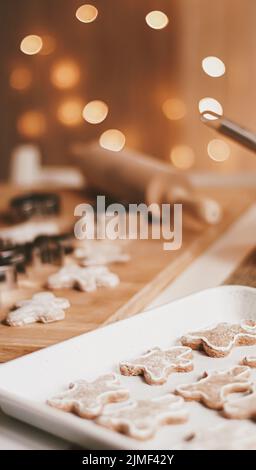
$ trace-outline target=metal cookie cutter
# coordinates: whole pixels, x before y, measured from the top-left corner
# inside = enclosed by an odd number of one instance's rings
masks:
[[[9,266],[11,265],[15,267],[17,273],[25,273],[26,269],[26,259],[25,255],[18,246],[9,245],[8,247],[7,245],[3,247],[5,248],[0,248],[0,266]]]
[[[32,259],[34,264],[55,264],[60,265],[64,264],[65,255],[71,253],[73,250],[72,242],[74,237],[70,234],[60,234],[62,235],[44,236],[40,236],[35,239],[33,243],[32,250]]]
[[[17,221],[23,221],[28,220],[36,216],[46,216],[55,215],[59,213],[60,209],[60,199],[58,195],[54,193],[39,193],[36,192],[12,198],[10,202],[10,208],[11,216],[12,220]]]
[[[5,292],[16,288],[17,284],[17,272],[15,266],[11,265],[0,265],[0,292]]]

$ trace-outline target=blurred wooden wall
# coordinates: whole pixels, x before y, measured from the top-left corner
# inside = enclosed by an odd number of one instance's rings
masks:
[[[256,12],[256,2],[252,0],[179,0],[181,34],[179,38],[181,42],[182,55],[180,58],[182,65],[181,83],[183,96],[188,108],[188,113],[183,123],[183,136],[195,150],[198,168],[212,169],[216,171],[227,172],[252,169],[256,170],[256,159],[250,152],[227,140],[231,149],[230,157],[226,162],[217,163],[208,158],[206,149],[209,140],[216,137],[212,131],[202,127],[198,119],[198,102],[200,98],[209,96],[215,98],[222,104],[225,114],[232,119],[256,132],[256,113],[255,109],[256,101],[256,30],[255,26]],[[223,77],[213,78],[206,75],[200,67],[201,59],[207,56],[216,56],[221,58],[226,65],[226,73]]]
[[[255,159],[232,143],[230,160],[220,163],[214,162],[207,156],[207,142],[216,136],[199,122],[198,100],[207,95],[220,100],[227,115],[256,131],[256,115],[255,111],[256,93],[255,87],[256,65],[256,35],[255,28],[256,0],[181,0],[177,1],[155,0],[90,0],[100,10],[97,20],[90,24],[83,24],[75,19],[75,10],[84,2],[75,0],[10,0],[0,4],[0,28],[2,37],[0,47],[2,69],[0,94],[1,104],[0,174],[2,180],[7,177],[10,154],[16,144],[29,140],[17,132],[17,119],[26,110],[35,109],[45,113],[47,127],[44,136],[35,140],[41,147],[45,164],[64,164],[69,162],[69,145],[75,141],[96,139],[107,128],[117,128],[124,132],[128,145],[169,161],[170,150],[177,144],[190,146],[195,154],[194,169],[212,169],[218,171],[234,171],[241,169],[256,168]],[[80,97],[85,104],[92,99],[101,99],[109,105],[109,114],[106,120],[97,126],[84,122],[75,127],[63,126],[56,117],[56,111],[60,103],[70,97]],[[73,58],[81,69],[81,81],[72,89],[65,91],[54,88],[49,80],[50,69],[58,59]],[[19,49],[20,40],[28,34],[50,34],[56,39],[56,50],[50,55],[26,56]],[[8,83],[12,70],[19,65],[25,65],[31,70],[33,79],[30,89],[22,91],[13,90]],[[183,120],[168,121],[161,110],[165,99],[177,97],[185,102],[187,113]],[[216,79],[207,76],[201,69],[202,58],[210,55],[217,55],[226,63],[226,75]],[[169,25],[160,32],[149,28],[145,21],[145,14],[156,9],[164,11],[169,17]]]

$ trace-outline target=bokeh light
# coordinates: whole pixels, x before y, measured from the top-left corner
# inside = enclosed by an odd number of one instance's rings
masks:
[[[148,25],[150,27],[154,29],[159,30],[164,28],[168,25],[169,21],[168,17],[167,16],[164,12],[156,10],[149,12],[146,16],[146,22]]]
[[[25,54],[30,55],[34,55],[40,52],[43,46],[43,42],[41,37],[37,35],[29,35],[25,37],[24,37],[20,44],[20,50]]]
[[[86,105],[83,110],[83,118],[88,122],[92,124],[96,124],[100,123],[107,117],[108,111],[108,106],[102,101],[98,100],[94,100],[86,104]]]
[[[209,97],[205,97],[199,101],[199,109],[200,113],[205,113],[204,115],[205,118],[210,120],[214,120],[218,118],[216,117],[211,115],[204,112],[207,111],[211,111],[219,115],[221,115],[223,114],[223,110],[222,106],[216,99]]]
[[[44,115],[42,112],[35,110],[30,110],[25,112],[18,118],[17,123],[17,129],[20,134],[25,137],[30,138],[38,138],[42,136],[45,132],[46,128],[46,120]]]
[[[82,121],[82,117],[83,103],[81,99],[79,98],[71,98],[64,100],[59,106],[57,110],[57,117],[60,122],[64,125],[70,127],[79,125]]]
[[[228,159],[230,155],[230,148],[228,144],[224,141],[220,139],[212,139],[208,144],[207,149],[209,157],[215,161],[220,162],[224,161]]]
[[[186,145],[177,145],[171,150],[170,157],[171,161],[175,167],[184,170],[191,168],[194,164],[195,160],[195,157],[194,152],[192,148]]]
[[[122,150],[125,144],[126,139],[124,134],[120,131],[116,129],[109,129],[104,132],[100,137],[99,142],[101,147],[105,149],[117,152]]]
[[[32,75],[29,69],[23,66],[20,66],[15,68],[11,71],[9,82],[11,87],[15,89],[20,91],[25,90],[29,88],[32,82]]]
[[[210,76],[213,77],[220,77],[224,75],[225,73],[225,65],[222,60],[217,57],[213,56],[207,56],[209,57],[205,57],[202,61],[202,67],[205,73]]]
[[[98,11],[96,7],[90,4],[83,4],[85,5],[81,5],[76,11],[76,18],[80,21],[84,23],[90,23],[94,21],[97,17],[98,15]]]
[[[42,48],[40,51],[40,55],[45,55],[45,56],[49,55],[55,51],[56,47],[56,41],[54,37],[50,35],[43,35],[42,37],[42,41],[43,43]]]
[[[51,70],[50,77],[52,83],[56,88],[63,89],[68,89],[73,87],[77,85],[80,79],[80,71],[79,67],[75,61],[71,60],[65,59],[67,60],[62,60],[54,64]]]
[[[186,107],[183,101],[177,98],[170,98],[165,101],[162,106],[162,110],[165,116],[170,120],[177,120],[181,119],[185,116],[186,112]]]

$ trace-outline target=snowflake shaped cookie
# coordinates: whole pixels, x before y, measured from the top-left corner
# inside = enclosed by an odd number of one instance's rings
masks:
[[[166,382],[170,373],[175,372],[190,372],[193,368],[192,357],[192,351],[190,348],[181,346],[176,346],[166,350],[162,350],[159,348],[153,348],[145,354],[131,361],[122,361],[120,364],[120,370],[123,375],[143,375],[146,382],[151,385],[156,384],[162,384]]]
[[[50,289],[77,288],[82,291],[90,292],[95,291],[99,287],[116,287],[120,281],[118,276],[110,271],[107,267],[103,266],[96,266],[85,268],[75,265],[67,265],[62,268],[56,273],[49,276],[48,281],[48,286]]]
[[[208,373],[206,372],[199,381],[189,384],[178,386],[175,392],[188,400],[192,400],[199,401],[209,408],[218,410],[222,409],[227,396],[232,393],[239,392],[246,392],[251,391],[253,385],[249,381],[250,375],[250,371],[248,367],[244,366],[237,366],[225,371],[216,371]]]
[[[104,413],[98,418],[96,422],[103,426],[125,434],[133,438],[141,440],[152,438],[155,434],[160,426],[166,424],[176,424],[185,422],[188,417],[187,411],[184,408],[184,400],[172,394],[168,394],[158,398],[144,400],[132,401],[122,407]]]
[[[68,412],[72,412],[83,418],[92,419],[100,415],[105,404],[110,403],[123,401],[129,399],[129,392],[120,383],[117,375],[113,373],[101,376],[92,382],[81,380],[71,383],[68,390],[49,400],[46,402],[51,406],[61,409]]]
[[[84,247],[78,248],[76,249],[74,254],[78,261],[82,266],[89,266],[104,265],[112,263],[122,263],[130,261],[130,256],[122,251],[121,247],[118,245],[113,243],[109,243],[102,241],[90,241],[88,240]]]
[[[249,320],[248,321],[244,320],[240,324],[220,323],[215,326],[199,331],[192,332],[185,335],[181,338],[181,342],[184,346],[188,346],[194,349],[203,349],[209,357],[223,357],[229,354],[231,350],[234,346],[251,345],[256,344],[256,322]]]
[[[36,322],[48,323],[57,321],[65,319],[65,314],[64,310],[70,307],[70,303],[67,299],[63,298],[56,297],[53,293],[47,292],[36,293],[30,300],[23,300],[16,303],[16,309],[9,312],[6,319],[6,323],[10,326],[21,326]]]

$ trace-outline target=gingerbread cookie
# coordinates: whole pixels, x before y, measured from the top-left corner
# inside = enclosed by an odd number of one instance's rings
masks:
[[[194,349],[203,349],[209,357],[223,357],[229,354],[229,353],[234,346],[251,345],[256,344],[256,322],[249,320],[248,321],[244,320],[240,324],[220,323],[213,327],[204,329],[204,330],[192,332],[185,335],[181,338],[181,342],[184,346],[188,346]]]
[[[232,401],[225,403],[224,408],[224,415],[229,418],[236,419],[252,419],[256,420],[256,390],[254,392],[248,395],[244,396]]]
[[[248,367],[242,366],[237,366],[225,371],[215,371],[209,373],[205,372],[201,379],[194,383],[178,386],[175,392],[188,400],[192,400],[199,401],[210,408],[218,410],[222,409],[226,398],[229,394],[237,392],[247,392],[252,390],[252,386],[248,379],[250,378],[250,371]]]
[[[60,298],[56,297],[53,293],[45,292],[35,294],[30,300],[23,300],[16,303],[16,309],[11,311],[7,316],[6,323],[10,326],[23,326],[32,323],[37,322],[48,323],[57,321],[65,319],[65,314],[64,309],[70,308],[70,304],[68,300],[64,298]]]
[[[136,359],[129,361],[124,361],[120,363],[120,370],[123,375],[130,376],[143,375],[146,382],[151,385],[156,384],[162,384],[166,382],[170,373],[175,372],[190,372],[193,368],[192,357],[192,351],[190,348],[181,346],[176,346],[166,350],[162,350],[156,347]]]
[[[244,357],[242,361],[241,361],[243,365],[244,365],[248,366],[252,368],[256,368],[256,356],[247,356],[249,357]]]
[[[48,281],[48,286],[50,289],[77,288],[82,291],[90,292],[94,291],[99,287],[114,287],[118,285],[120,281],[117,275],[109,271],[107,267],[103,266],[97,266],[85,268],[80,267],[72,264],[63,267],[56,273],[49,276]]]
[[[245,424],[244,425],[232,423],[224,423],[209,429],[207,428],[203,428],[199,429],[184,438],[184,443],[183,450],[256,450],[256,433],[252,426]]]
[[[113,373],[101,376],[91,383],[84,380],[80,380],[70,384],[69,390],[64,392],[46,402],[50,405],[68,412],[72,412],[83,418],[92,419],[100,415],[105,404],[110,403],[124,401],[129,398],[129,392],[120,383],[117,375]]]
[[[133,401],[121,408],[104,413],[98,418],[96,422],[101,425],[114,430],[125,434],[133,438],[141,440],[152,438],[160,426],[166,424],[176,424],[185,422],[188,417],[187,411],[184,408],[184,400],[172,394],[168,394],[158,398],[145,400]]]
[[[130,261],[130,256],[122,251],[121,247],[116,244],[103,241],[87,240],[84,247],[77,248],[74,253],[75,257],[77,258],[79,263],[83,266],[89,266],[104,265],[112,263],[122,263]]]

